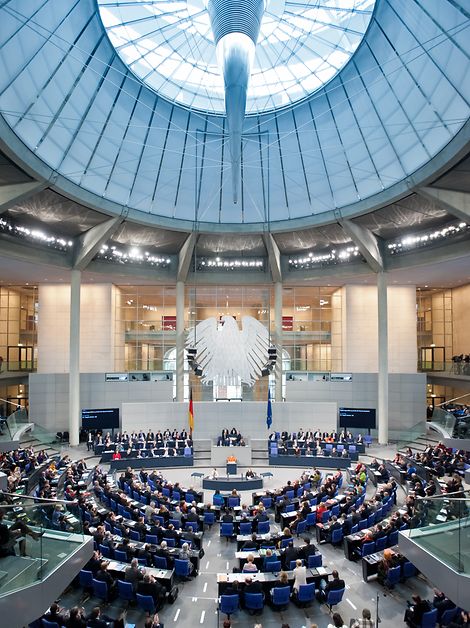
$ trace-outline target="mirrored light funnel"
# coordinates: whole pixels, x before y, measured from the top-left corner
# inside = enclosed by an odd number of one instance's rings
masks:
[[[265,7],[265,0],[208,0],[207,6],[217,51],[218,63],[224,78],[225,106],[230,143],[230,153],[232,176],[233,202],[237,203],[239,186],[241,175],[241,141],[245,112],[248,86],[256,44]]]

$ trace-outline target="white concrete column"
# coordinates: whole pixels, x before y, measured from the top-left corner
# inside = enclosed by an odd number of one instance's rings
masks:
[[[183,281],[177,281],[176,286],[176,401],[180,402],[184,401],[184,369],[185,347],[184,321],[185,307],[185,285]]]
[[[378,440],[379,444],[387,444],[389,432],[388,417],[388,376],[389,372],[388,363],[388,310],[387,287],[387,275],[383,272],[378,272],[377,278],[378,318]]]
[[[80,306],[81,274],[81,270],[72,270],[71,275],[70,298],[70,327],[69,350],[69,437],[71,446],[78,446],[79,442],[80,420]]]
[[[277,360],[275,368],[275,380],[276,384],[275,395],[275,401],[282,401],[282,287],[283,289],[282,282],[275,282],[274,287],[274,324],[275,328],[274,341],[277,348]]]

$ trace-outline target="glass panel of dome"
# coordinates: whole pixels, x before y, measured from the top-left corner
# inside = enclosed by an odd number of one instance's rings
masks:
[[[375,0],[266,0],[247,97],[246,113],[255,114],[292,104],[305,98],[331,79],[348,61],[358,46],[369,24],[374,7]],[[224,113],[224,84],[218,65],[215,45],[206,0],[175,1],[171,0],[98,0],[101,18],[111,40],[121,58],[136,75],[159,94],[184,106],[215,113]]]

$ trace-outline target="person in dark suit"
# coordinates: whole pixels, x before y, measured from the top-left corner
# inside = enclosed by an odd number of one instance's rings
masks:
[[[289,544],[284,551],[282,557],[282,561],[284,569],[289,570],[290,564],[291,561],[295,561],[298,557],[298,550],[294,546],[293,541],[290,541]]]
[[[325,580],[321,580],[320,585],[320,589],[318,593],[319,599],[320,601],[324,601],[327,597],[329,592],[335,590],[339,590],[345,588],[345,584],[344,580],[339,578],[338,570],[333,570],[332,574],[333,578],[331,581],[327,582]]]
[[[105,582],[108,586],[108,597],[113,598],[117,596],[117,583],[108,570],[108,561],[104,560],[101,564],[98,572],[96,575],[96,580],[100,580],[101,582]]]
[[[309,537],[304,537],[304,545],[299,548],[298,552],[299,556],[298,557],[304,559],[308,564],[308,557],[316,553],[317,549],[313,543],[312,544]]]
[[[331,523],[328,529],[327,535],[326,538],[327,542],[331,542],[332,536],[334,531],[337,530],[343,529],[343,525],[342,522],[338,521],[337,517],[333,516],[332,518],[331,516]]]
[[[438,614],[437,619],[439,624],[443,614],[447,610],[454,608],[454,604],[451,600],[446,597],[444,593],[437,589],[434,589],[433,607],[437,609]]]
[[[404,619],[405,623],[409,626],[420,626],[421,624],[423,614],[431,609],[430,603],[426,600],[421,599],[419,595],[414,594],[412,597],[412,605],[408,601],[409,608],[406,609]]]
[[[195,507],[192,507],[186,516],[186,522],[190,522],[194,523],[199,524],[199,520],[197,512]]]
[[[143,572],[139,569],[139,565],[138,560],[134,558],[129,566],[125,570],[125,581],[131,583],[135,592],[138,584],[143,578]]]
[[[108,628],[108,622],[112,621],[111,619],[101,615],[101,610],[99,606],[94,607],[87,619],[86,624],[87,628]]]
[[[143,580],[137,584],[137,593],[144,595],[151,596],[153,599],[157,610],[162,607],[165,597],[165,591],[163,586],[159,583],[149,574],[145,574]]]
[[[100,569],[102,560],[99,551],[95,550],[91,558],[88,562],[85,567],[85,569],[92,572],[93,573],[93,577],[95,577],[97,573]]]
[[[245,594],[255,594],[262,593],[262,587],[261,582],[252,579],[250,576],[246,576],[244,585],[242,589],[241,600],[241,605],[244,609],[245,605]]]
[[[64,625],[66,613],[63,608],[62,610],[58,603],[54,602],[49,609],[43,616],[44,619],[50,622],[56,622],[60,626]]]
[[[116,548],[119,551],[124,552],[126,553],[127,561],[131,561],[134,556],[134,550],[130,545],[130,540],[127,538],[123,538],[121,544],[120,542]]]
[[[144,540],[147,533],[147,529],[144,521],[144,517],[143,516],[139,516],[139,517],[133,528],[133,530],[139,533],[141,541],[142,540]]]
[[[226,523],[232,523],[233,521],[233,516],[227,509],[221,518],[221,522]]]
[[[257,550],[258,546],[257,536],[256,533],[252,533],[251,538],[251,539],[244,542],[241,547],[241,551],[248,551],[252,549]]]

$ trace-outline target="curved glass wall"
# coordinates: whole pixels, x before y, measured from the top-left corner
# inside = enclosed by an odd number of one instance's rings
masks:
[[[176,289],[172,286],[121,286],[116,288],[115,315],[115,371],[175,371],[176,325]],[[283,371],[341,371],[341,291],[332,287],[284,287],[283,292],[282,325]],[[185,296],[185,314],[184,327],[187,332],[195,325],[211,317],[218,319],[224,315],[232,315],[240,324],[243,316],[251,316],[260,321],[273,334],[275,330],[274,317],[274,294],[271,286],[201,286],[187,285]],[[193,388],[196,400],[232,399],[261,400],[267,398],[268,378],[259,379],[252,388],[241,385],[228,390],[220,386],[203,386],[200,381],[189,369],[186,362],[185,367],[185,398],[189,396],[189,385]],[[275,382],[273,373],[269,379],[272,394]]]

